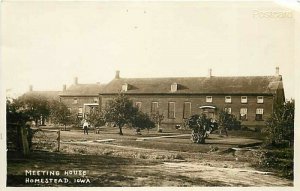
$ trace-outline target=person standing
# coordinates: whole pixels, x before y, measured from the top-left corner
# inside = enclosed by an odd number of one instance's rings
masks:
[[[86,133],[88,136],[88,122],[85,120],[83,124],[84,135]]]

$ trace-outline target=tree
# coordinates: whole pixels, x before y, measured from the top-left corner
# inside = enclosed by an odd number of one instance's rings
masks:
[[[74,116],[64,103],[60,102],[56,100],[52,100],[50,103],[50,116],[53,122],[57,124],[63,124],[65,128],[64,129],[66,130],[67,125],[72,124],[75,122]]]
[[[205,143],[206,133],[207,130],[209,130],[211,122],[212,121],[208,118],[207,118],[205,114],[200,114],[202,115],[193,115],[189,118],[188,118],[187,122],[187,126],[191,129],[192,129],[192,138],[191,138],[194,143]]]
[[[280,143],[288,142],[290,147],[291,145],[292,147],[294,140],[294,118],[295,104],[294,100],[290,100],[283,103],[279,103],[275,105],[274,110],[274,111],[271,116],[266,122],[267,126],[266,130],[268,134],[268,141],[273,145],[282,144]]]
[[[122,127],[126,124],[130,124],[133,120],[138,111],[137,107],[133,107],[133,103],[123,94],[119,94],[117,97],[110,101],[109,101],[104,110],[104,118],[106,122],[110,122],[115,124],[119,129],[119,134],[123,136]]]
[[[158,111],[155,113],[151,114],[151,118],[157,126],[157,131],[160,132],[161,131],[160,126],[161,123],[164,118],[164,115],[159,113]]]
[[[9,123],[23,125],[21,126],[25,125],[25,124],[28,120],[29,122],[30,116],[26,109],[21,105],[20,106],[20,102],[16,99],[11,100],[7,99],[6,102],[6,120],[7,124]]]
[[[30,122],[29,124],[30,117],[31,119],[30,114],[26,108],[21,103],[18,99],[7,99],[6,102],[6,117],[7,143],[10,142],[15,143],[16,147],[19,149],[23,148],[23,155],[27,155],[32,145],[32,140],[34,133],[38,131],[39,130],[32,130],[30,127]]]
[[[87,116],[87,121],[95,127],[102,126],[105,124],[105,120],[104,116],[99,107],[94,107],[96,108],[93,108]]]
[[[151,119],[148,114],[146,114],[140,111],[138,111],[134,116],[132,121],[132,125],[135,129],[136,127],[136,132],[138,133],[143,129],[147,129],[149,133],[149,129],[154,128],[155,126],[155,124]]]
[[[237,120],[236,116],[232,115],[234,114],[230,114],[224,111],[221,111],[219,114],[219,121],[218,119],[220,130],[220,135],[222,130],[225,130],[226,134],[227,134],[227,133],[226,129],[231,130],[236,130],[241,129],[241,122],[238,120]]]
[[[44,124],[45,119],[50,115],[50,111],[49,104],[48,100],[43,96],[37,95],[27,95],[25,94],[17,99],[16,102],[17,105],[21,106],[24,111],[28,114],[31,120],[35,121],[36,126],[38,126],[38,122],[41,118],[42,121],[42,124]]]

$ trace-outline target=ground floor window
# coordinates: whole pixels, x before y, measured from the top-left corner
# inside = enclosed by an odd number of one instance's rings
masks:
[[[83,109],[84,108],[80,107],[78,109],[78,117],[83,117]]]
[[[168,105],[168,118],[173,119],[175,118],[175,102],[169,102]]]
[[[191,102],[184,102],[183,113],[183,118],[185,119],[190,117],[191,113]]]
[[[151,105],[151,112],[152,114],[156,114],[158,111],[158,102],[152,102]]]
[[[241,108],[240,111],[240,120],[247,120],[247,108]]]
[[[259,120],[263,120],[263,108],[257,108],[256,111],[256,115],[255,119],[259,121]]]
[[[229,107],[225,107],[224,109],[224,113],[225,112],[229,114],[231,114],[231,108]]]
[[[135,106],[138,110],[141,110],[142,104],[142,102],[137,102],[136,101]]]

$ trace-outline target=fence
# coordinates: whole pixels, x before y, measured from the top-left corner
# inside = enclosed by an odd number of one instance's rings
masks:
[[[53,130],[38,128],[32,128],[24,126],[22,126],[18,124],[8,123],[7,126],[7,147],[8,151],[16,150],[18,151],[22,151],[24,155],[28,155],[30,150],[36,150],[55,151],[59,151],[60,147],[60,130]]]

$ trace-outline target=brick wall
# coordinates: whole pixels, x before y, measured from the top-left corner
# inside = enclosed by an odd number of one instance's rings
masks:
[[[184,102],[191,102],[191,114],[200,114],[203,110],[198,107],[205,105],[215,106],[216,108],[215,112],[216,116],[224,107],[230,107],[232,113],[239,119],[240,112],[240,108],[247,108],[247,120],[242,121],[242,125],[249,126],[265,126],[265,120],[269,117],[272,112],[273,96],[264,96],[264,103],[257,103],[257,96],[247,95],[247,103],[241,103],[241,95],[231,95],[231,99],[231,103],[225,103],[225,99],[225,95],[207,95],[208,96],[212,96],[212,103],[206,103],[206,95],[144,95],[129,95],[128,97],[134,102],[141,102],[141,111],[150,114],[151,110],[151,102],[158,102],[158,108],[159,112],[163,114],[164,118],[163,123],[170,123],[175,124],[183,122]],[[168,102],[175,102],[175,119],[168,118]],[[256,112],[257,108],[264,108],[263,120],[259,121],[255,120]],[[112,96],[101,95],[102,105],[104,105],[107,101],[112,99]]]
[[[72,111],[78,112],[80,106],[81,107],[83,108],[83,105],[87,103],[94,103],[94,98],[97,98],[98,100],[98,104],[99,102],[99,97],[97,96],[63,96],[63,97],[61,96],[60,98],[61,102],[65,104],[69,109],[70,107]],[[77,104],[74,103],[74,98],[77,98]]]

